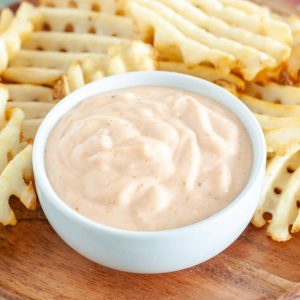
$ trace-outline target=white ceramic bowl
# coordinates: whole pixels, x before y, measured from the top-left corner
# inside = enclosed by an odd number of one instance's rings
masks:
[[[54,107],[41,124],[36,137],[33,149],[33,165],[38,196],[43,209],[50,223],[61,238],[70,246],[80,254],[98,263],[111,268],[125,271],[141,273],[157,273],[174,271],[194,266],[211,258],[221,252],[237,239],[250,221],[257,205],[264,176],[266,152],[264,138],[260,127],[253,115],[242,103],[227,91],[209,82],[193,77],[181,74],[164,72],[134,72],[105,78],[87,85],[71,94]],[[51,186],[46,174],[44,153],[48,136],[53,127],[62,116],[80,102],[93,95],[108,91],[137,86],[164,86],[177,88],[198,93],[208,97],[220,103],[238,116],[249,133],[253,148],[253,168],[248,183],[240,195],[229,205],[209,218],[194,224],[176,229],[148,232],[123,230],[99,224],[77,213],[61,200]]]

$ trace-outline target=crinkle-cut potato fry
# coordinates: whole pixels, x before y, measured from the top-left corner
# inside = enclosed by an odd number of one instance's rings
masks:
[[[300,143],[300,129],[299,125],[294,127],[286,127],[278,128],[266,131],[264,133],[269,152],[274,152],[279,155],[284,155],[289,152],[291,147],[295,145],[299,145]]]
[[[299,31],[300,31],[300,18],[296,15],[292,15],[288,16],[278,16],[279,18],[287,23],[291,29],[293,34]]]
[[[71,52],[91,52],[100,54],[101,53],[107,53],[109,46],[130,44],[131,40],[126,38],[122,38],[109,36],[101,36],[93,34],[85,33],[72,33],[72,34],[64,32],[34,32],[23,42],[22,47],[23,49],[36,50],[56,51]]]
[[[5,111],[8,119],[4,127],[0,132],[0,146],[1,150],[0,155],[0,174],[8,163],[10,158],[14,157],[20,149],[19,148],[19,142],[21,131],[21,126],[24,119],[24,115],[23,111],[18,108],[13,109]]]
[[[54,107],[55,103],[56,102],[51,103],[45,102],[21,101],[22,102],[8,102],[7,105],[8,108],[21,108],[25,115],[25,120],[30,119],[37,119],[44,118],[49,111]]]
[[[24,205],[29,209],[36,209],[36,195],[34,191],[33,184],[33,174],[31,158],[32,152],[32,146],[28,145],[13,158],[7,165],[0,175],[0,222],[4,225],[16,225],[16,220],[15,216],[9,205],[9,200],[10,196],[14,195],[19,198]],[[29,182],[28,184],[25,182]]]
[[[237,27],[244,28],[254,33],[261,34],[261,33],[287,45],[291,45],[293,40],[291,30],[289,26],[285,23],[279,20],[277,20],[268,16],[263,16],[256,14],[248,13],[239,9],[232,7],[225,6],[218,0],[187,0],[206,13],[210,15],[218,18],[232,25]]]
[[[5,110],[6,106],[9,96],[7,87],[0,83],[0,131],[5,125],[6,121],[6,117]]]
[[[0,107],[2,110],[0,113],[1,121],[0,140],[0,223],[7,225],[9,224],[14,225],[16,221],[14,214],[9,205],[9,198],[13,195],[17,196],[26,207],[30,209],[34,209],[36,205],[36,196],[33,187],[33,176],[31,158],[32,147],[30,144],[22,150],[20,140],[20,136],[21,128],[24,117],[24,113],[18,108],[4,110],[8,99],[8,93],[7,89],[4,85],[0,85]]]
[[[24,119],[24,113],[20,109],[16,109],[6,110],[6,106],[8,98],[8,93],[6,87],[0,84],[0,100],[1,116],[0,147],[0,174],[8,163],[10,158],[14,157],[19,150],[19,146],[20,130],[22,123]]]
[[[267,229],[267,234],[273,239],[277,241],[286,241],[290,239],[289,226],[292,225],[292,233],[298,232],[300,230],[299,223],[299,209],[297,206],[297,201],[300,195],[300,187],[299,183],[300,177],[300,146],[298,145],[285,156],[274,156],[268,163],[266,173],[265,182],[259,204],[252,221],[255,226],[260,227],[264,226],[267,222],[264,218],[264,214],[269,213],[273,215]]]
[[[63,75],[63,72],[59,70],[42,68],[28,67],[9,67],[1,75],[4,80],[8,82],[31,84],[42,85],[53,86],[58,79]]]
[[[289,57],[287,60],[286,65],[286,70],[289,76],[295,83],[299,83],[299,79],[300,61],[300,44],[293,46],[291,55]]]
[[[242,79],[237,76],[233,74],[229,74],[229,75],[225,77],[221,76],[219,72],[215,68],[207,66],[203,66],[187,67],[184,63],[172,62],[158,61],[158,70],[164,71],[168,71],[187,74],[207,80],[213,82],[218,82],[222,81],[227,82],[234,85],[237,89],[243,91],[245,88],[245,83]]]
[[[178,13],[198,26],[203,29],[218,37],[226,38],[227,40],[231,40],[241,44],[242,45],[251,47],[265,53],[275,59],[278,63],[287,59],[287,58],[290,53],[290,47],[280,42],[269,37],[252,32],[246,29],[233,26],[215,17],[208,15],[186,0],[179,1],[173,0],[162,0],[162,2],[170,7]]]
[[[8,8],[4,8],[0,13],[0,34],[4,33],[9,27],[12,21],[14,16],[12,11]]]
[[[55,7],[60,7],[77,9],[81,10],[88,11],[100,12],[108,14],[113,14],[113,15],[117,13],[117,5],[116,0],[39,0],[39,4],[42,6]]]
[[[63,52],[47,51],[25,50],[20,50],[13,59],[9,62],[9,67],[22,67],[45,68],[54,69],[63,71],[67,71],[70,65],[75,61],[89,58],[100,63],[105,63],[105,55],[100,53],[101,54],[91,53]]]
[[[104,65],[101,63],[96,64],[94,60],[88,59],[81,60],[80,63],[79,61],[81,67],[83,76],[86,83],[88,83],[96,80],[101,79],[107,75],[108,74],[104,74],[106,67],[107,61],[110,59],[107,57],[105,65]]]
[[[249,108],[254,113],[266,115],[278,117],[300,117],[300,105],[284,105],[263,101],[254,97],[246,95],[247,94],[240,94],[239,97]]]
[[[14,101],[20,102],[24,101],[49,102],[53,102],[53,91],[51,88],[42,86],[27,84],[5,84],[8,90],[9,94],[9,100]]]
[[[235,64],[235,57],[217,49],[211,49],[205,45],[202,44],[187,37],[182,33],[172,24],[168,22],[156,12],[146,7],[135,1],[129,1],[127,7],[127,12],[131,14],[143,31],[145,38],[151,28],[154,30],[154,47],[161,53],[167,56],[170,54],[170,50],[175,49],[179,49],[179,52],[184,62],[190,66],[194,66],[204,62],[210,62],[225,75],[228,74]],[[175,51],[172,52],[171,60],[175,60],[174,55]],[[177,59],[181,59],[180,55]]]
[[[293,46],[295,46],[299,44],[300,42],[300,20],[299,16],[295,15],[292,15],[287,17],[285,16],[278,16],[279,18],[288,24],[292,31],[293,37]]]
[[[0,33],[0,72],[6,68],[8,64],[8,60],[14,56],[21,48],[21,43],[33,30],[33,22],[38,20],[39,16],[36,9],[28,3],[23,2],[21,5],[16,14],[16,15],[10,23],[8,27],[5,32]]]
[[[63,97],[87,83],[100,79],[106,76],[127,72],[136,71],[156,70],[156,52],[151,46],[140,41],[133,41],[128,45],[123,45],[113,46],[108,49],[106,58],[104,63],[101,62],[95,63],[95,61],[89,58],[74,62],[69,68],[66,74],[61,77],[55,84],[54,89],[55,98],[59,99]]]
[[[270,17],[270,9],[266,7],[252,3],[248,1],[234,0],[220,0],[220,1],[224,6],[228,6],[233,7],[242,11],[248,14],[255,14],[259,15],[263,17]]]
[[[209,48],[218,50],[235,57],[236,65],[233,67],[239,69],[245,79],[250,80],[254,78],[262,69],[276,65],[276,61],[271,57],[265,53],[253,48],[241,44],[235,41],[221,37],[217,37],[196,25],[187,18],[182,17],[181,14],[176,12],[163,3],[174,5],[174,0],[163,0],[159,1],[147,0],[135,0],[136,3],[148,8],[157,13],[166,21],[174,26],[178,30],[188,38],[207,46]],[[287,53],[290,51],[288,47],[286,47]]]
[[[85,85],[84,75],[82,69],[79,62],[74,62],[70,67],[67,73],[68,85],[69,92],[75,91],[77,89]]]
[[[91,60],[88,59],[80,61],[74,61],[70,66],[66,74],[65,74],[55,83],[54,88],[54,99],[60,99],[64,97],[73,91],[83,86],[87,83],[105,77],[101,70],[102,66],[97,65]],[[100,77],[94,79],[95,71]]]
[[[38,31],[42,30],[49,31],[65,32],[86,33],[93,33],[99,35],[114,36],[124,38],[132,38],[135,36],[134,25],[132,20],[124,17],[105,14],[64,8],[55,8],[57,9],[41,7],[37,9],[42,14],[42,20],[35,24],[35,30]]]
[[[113,46],[108,49],[108,55],[106,74],[110,75],[128,72],[135,71],[152,71],[157,69],[156,64],[156,52],[151,46],[139,41],[133,41],[130,45],[120,46]]]
[[[40,125],[43,119],[41,118],[39,119],[28,119],[23,122],[21,130],[22,140],[29,141],[34,140],[35,136]]]
[[[70,87],[69,89],[68,79],[67,75],[64,74],[56,81],[53,87],[53,97],[55,100],[59,100],[63,98],[70,93]]]
[[[259,122],[264,132],[275,129],[279,129],[285,127],[299,127],[300,129],[300,117],[283,117],[269,116],[255,113],[254,115]]]
[[[300,105],[300,87],[290,86],[281,85],[274,82],[270,82],[266,85],[262,86],[251,82],[246,85],[245,94],[256,97],[268,102],[292,105]]]

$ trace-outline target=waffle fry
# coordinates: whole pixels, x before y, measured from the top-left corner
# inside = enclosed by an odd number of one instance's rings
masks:
[[[49,86],[53,86],[58,79],[63,75],[63,72],[58,70],[52,69],[41,68],[29,67],[9,67],[2,73],[2,77],[6,82],[28,84],[45,85]]]
[[[39,2],[41,6],[56,7],[61,7],[79,9],[85,11],[89,11],[100,12],[108,14],[116,14],[117,10],[117,4],[115,0],[75,0],[71,1],[67,0],[40,0]]]
[[[277,40],[285,44],[291,44],[293,39],[290,29],[288,25],[278,20],[268,17],[270,16],[264,15],[252,14],[246,13],[245,6],[240,5],[239,10],[231,6],[227,7],[223,5],[217,0],[210,1],[200,0],[188,0],[192,3],[208,14],[235,26],[237,27],[244,28],[252,32],[260,34],[262,31],[266,35],[272,37],[272,39]],[[265,9],[260,10],[265,12]]]
[[[262,227],[268,222],[267,233],[273,240],[280,241],[287,241],[292,237],[288,228],[292,226],[291,233],[295,233],[300,230],[299,221],[299,209],[297,203],[299,192],[300,149],[300,109],[298,95],[300,88],[291,86],[284,86],[274,83],[269,83],[265,86],[258,85],[254,83],[247,84],[246,93],[262,98],[264,101],[248,96],[242,96],[243,102],[260,114],[255,114],[264,131],[267,146],[267,150],[272,157],[267,166],[265,182],[260,202],[252,221],[255,226]],[[267,221],[264,217],[267,212],[273,217]]]
[[[288,86],[281,85],[271,82],[264,86],[253,83],[247,84],[245,92],[247,94],[254,97],[264,99],[262,100],[274,103],[289,104],[295,105],[300,104],[300,87]]]
[[[143,30],[145,35],[151,32],[150,28],[154,28],[154,46],[159,51],[162,58],[176,61],[180,61],[181,57],[186,64],[190,66],[194,66],[207,61],[211,63],[224,74],[228,74],[234,66],[234,57],[231,55],[216,49],[211,49],[208,47],[187,37],[177,29],[174,25],[169,23],[160,16],[157,12],[134,1],[130,1],[127,8],[129,13],[133,16]]]
[[[254,14],[258,15],[262,17],[269,17],[270,15],[270,10],[266,7],[257,5],[253,3],[247,1],[231,0],[220,0],[221,3],[225,6],[229,6],[240,10],[248,14]]]
[[[8,93],[6,89],[1,84],[0,89],[1,93],[0,97],[2,112],[2,120],[3,124],[0,133],[0,146],[1,150],[0,157],[0,174],[8,163],[10,158],[15,156],[19,149],[19,143],[20,129],[22,122],[24,118],[24,115],[22,111],[18,109],[8,111],[4,114],[6,107],[8,97]],[[8,118],[8,121],[5,120]]]
[[[109,48],[104,64],[102,61],[97,64],[89,58],[74,62],[69,68],[66,74],[61,77],[56,83],[54,87],[55,98],[61,98],[73,91],[81,87],[85,84],[104,77],[105,76],[134,71],[139,71],[156,70],[156,54],[151,46],[139,41],[134,41],[128,45],[123,45],[113,46]]]
[[[30,141],[34,140],[35,136],[40,125],[42,121],[42,119],[26,119],[28,120],[24,120],[21,130],[22,134],[22,140],[29,141]]]
[[[16,220],[15,216],[9,205],[8,199],[9,201],[10,196],[14,195],[19,198],[24,205],[29,209],[35,209],[36,205],[36,196],[33,188],[33,184],[32,180],[33,176],[32,166],[31,161],[32,147],[33,146],[29,145],[17,154],[9,163],[2,172],[0,176],[0,222],[4,225],[16,225]],[[25,183],[29,181],[29,184]]]
[[[46,115],[51,109],[55,104],[53,101],[53,103],[41,102],[25,101],[17,102],[13,101],[15,102],[8,102],[7,105],[8,108],[21,108],[25,115],[25,120],[28,119],[37,119],[44,118]]]
[[[19,108],[9,109],[5,111],[6,104],[8,99],[8,90],[2,85],[0,85],[0,108],[2,109],[0,114],[1,118],[0,145],[0,223],[5,225],[10,224],[15,224],[16,220],[13,212],[9,206],[9,198],[13,195],[17,196],[24,204],[28,208],[33,209],[36,204],[36,197],[33,189],[32,182],[33,175],[31,165],[31,146],[27,146],[23,151],[20,142],[20,136],[21,128],[24,117],[24,113]],[[28,183],[29,184],[25,184],[24,177]]]
[[[249,108],[249,109],[258,114],[277,117],[300,117],[300,106],[298,105],[284,105],[273,103],[272,103],[243,94],[242,93],[239,97]]]
[[[108,59],[106,71],[107,75],[112,75],[122,73],[134,71],[151,71],[156,69],[156,54],[152,47],[143,43],[139,41],[133,41],[130,45],[118,46],[113,46],[109,48],[108,53]]]
[[[154,31],[154,46],[160,52],[163,59],[179,61],[183,59],[184,63],[191,66],[207,62],[211,63],[224,74],[234,69],[238,69],[246,80],[253,79],[262,69],[275,67],[278,63],[287,58],[290,53],[290,49],[287,45],[278,43],[276,45],[281,52],[273,53],[274,57],[255,48],[245,46],[234,40],[217,36],[197,26],[201,20],[202,15],[194,6],[190,5],[185,1],[180,2],[172,0],[153,1],[145,0],[131,0],[128,4],[127,9],[142,29],[145,36],[150,32],[152,27]],[[215,21],[210,27],[215,27],[215,32],[217,26]],[[286,24],[282,22],[283,27],[290,30]],[[179,15],[182,10],[184,16]]]
[[[187,74],[207,80],[216,83],[226,82],[234,86],[236,90],[243,91],[245,88],[245,82],[237,76],[233,74],[229,74],[228,76],[224,77],[214,68],[207,66],[198,66],[190,68],[185,65],[186,64],[175,62],[170,62],[158,61],[158,69],[162,71],[168,71]]]
[[[276,156],[270,160],[267,166],[265,182],[260,202],[252,221],[258,228],[264,226],[267,222],[264,218],[264,214],[269,213],[273,215],[267,229],[267,234],[277,241],[285,241],[291,238],[289,231],[289,226],[292,225],[292,234],[300,230],[299,223],[299,210],[297,207],[297,200],[299,196],[299,176],[300,157],[299,146],[294,147],[293,151],[284,156]]]
[[[24,101],[43,102],[53,102],[53,91],[52,89],[47,87],[34,85],[26,84],[6,84],[5,86],[7,87],[9,94],[9,100],[14,101],[20,102]]]
[[[124,38],[133,38],[135,35],[134,28],[132,20],[120,16],[116,16],[72,9],[60,8],[55,9],[51,8],[42,7],[37,10],[42,15],[40,22],[35,22],[35,30],[39,31],[41,30],[50,31],[84,33],[91,33],[99,35],[114,36]]]
[[[66,88],[66,92],[71,92],[85,85],[85,81],[83,71],[80,63],[75,62],[77,63],[73,63],[70,67],[67,74],[67,80],[68,88]]]
[[[9,59],[13,57],[21,48],[21,41],[25,39],[33,30],[33,21],[38,19],[38,14],[36,10],[33,6],[28,3],[23,3],[18,10],[16,16],[11,20],[9,16],[4,16],[10,13],[4,12],[1,17],[1,20],[8,18],[10,23],[2,26],[2,31],[0,34],[0,72],[4,70],[7,67]],[[6,20],[2,22],[7,22]]]
[[[254,114],[256,118],[259,122],[262,128],[265,132],[268,131],[275,129],[278,129],[286,127],[299,127],[300,129],[300,117],[278,117],[270,116],[259,114]]]
[[[288,54],[286,45],[279,42],[267,36],[252,32],[246,29],[238,27],[232,26],[232,24],[224,21],[213,16],[208,15],[203,11],[185,0],[184,1],[164,0],[163,2],[174,10],[178,13],[182,14],[185,18],[191,20],[195,24],[207,31],[212,33],[217,37],[222,37],[236,42],[242,45],[245,45],[265,53],[270,56],[279,61],[286,59]],[[238,1],[243,3],[245,1]]]
[[[0,20],[0,34],[2,34],[7,31],[10,25],[13,20],[13,13],[10,9],[6,8],[1,11]]]
[[[130,39],[108,36],[99,36],[94,34],[78,33],[52,32],[33,32],[28,38],[22,45],[22,49],[37,50],[55,51],[72,52],[91,52],[99,54],[102,53],[107,53],[108,48],[112,46],[130,44],[131,40]]]
[[[74,61],[80,60],[88,58],[92,59],[95,61],[99,61],[100,63],[105,61],[105,57],[103,54],[87,53],[58,52],[52,51],[46,51],[24,50],[20,50],[16,55],[9,63],[9,67],[25,67],[53,69],[64,71],[66,71],[69,67]],[[4,78],[5,78],[6,74],[3,74]]]

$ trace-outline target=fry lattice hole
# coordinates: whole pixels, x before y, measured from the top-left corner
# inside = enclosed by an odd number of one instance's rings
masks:
[[[43,31],[51,31],[51,25],[49,23],[45,22],[44,22],[42,26]]]
[[[287,170],[287,172],[291,174],[295,172],[295,169],[293,167],[289,166],[288,166],[286,170]]]
[[[274,188],[274,193],[278,195],[280,195],[282,192],[281,188],[277,187]]]
[[[99,4],[97,3],[93,3],[91,6],[91,10],[96,12],[100,12],[101,10],[101,8]]]
[[[66,24],[64,31],[67,32],[74,32],[74,26],[72,24],[68,23],[69,24]]]
[[[68,7],[73,8],[78,8],[78,6],[76,2],[71,0],[70,2],[69,0]]]
[[[268,221],[272,220],[272,216],[273,217],[271,213],[267,212],[266,211],[263,215],[264,220]]]

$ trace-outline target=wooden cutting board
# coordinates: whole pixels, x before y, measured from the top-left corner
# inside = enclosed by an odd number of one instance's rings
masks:
[[[265,236],[265,229],[255,229],[251,224],[234,244],[218,256],[196,267],[179,272],[157,275],[144,275],[132,274],[111,270],[89,261],[79,255],[66,245],[56,234],[50,226],[40,208],[33,212],[28,212],[13,198],[11,202],[19,221],[15,227],[6,227],[0,226],[0,299],[131,299],[201,299],[205,300],[218,299],[222,300],[227,299],[300,299],[300,233],[287,243],[278,243],[273,241]]]
[[[32,213],[27,211],[14,199],[11,203],[16,211],[19,222],[15,227],[0,227],[0,298],[17,299],[141,299],[221,299],[300,299],[300,234],[287,243],[275,242],[265,236],[265,229],[259,230],[250,225],[242,235],[232,246],[216,257],[196,267],[182,271],[167,274],[155,275],[146,275],[132,274],[111,270],[89,261],[78,254],[66,245],[55,233],[45,218],[40,208]]]

